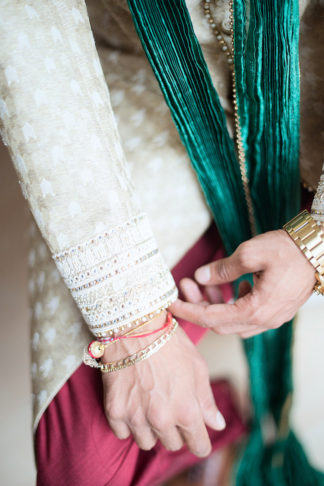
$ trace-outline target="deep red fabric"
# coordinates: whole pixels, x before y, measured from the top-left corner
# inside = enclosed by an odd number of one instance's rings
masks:
[[[158,485],[178,472],[199,461],[197,457],[190,453],[186,447],[176,452],[167,451],[159,442],[151,451],[141,451],[131,438],[124,440],[117,439],[110,429],[104,414],[101,375],[98,371],[82,364],[62,387],[41,417],[35,436],[35,451],[37,467],[37,486],[151,486]],[[227,381],[219,381],[211,386],[218,406],[225,418],[227,425],[226,430],[219,432],[209,430],[214,450],[233,442],[245,433],[245,428],[234,405],[231,389]],[[186,254],[172,271],[176,283],[185,276],[192,276],[197,267],[212,260],[223,256],[223,252],[216,228],[214,223],[194,246]],[[193,324],[178,320],[194,343],[198,342],[207,330]],[[224,286],[223,291],[226,301],[231,295],[230,287]]]

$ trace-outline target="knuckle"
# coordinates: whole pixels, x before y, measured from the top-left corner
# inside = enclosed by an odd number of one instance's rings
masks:
[[[182,413],[180,415],[181,425],[187,427],[195,425],[198,421],[199,420],[199,416],[198,411],[190,407],[186,408],[181,410]]]
[[[217,413],[217,409],[214,397],[210,386],[209,384],[209,389],[205,390],[204,394],[201,398],[201,403],[202,409],[206,412],[208,412]]]
[[[211,266],[212,270],[211,269],[212,276],[218,277],[219,278],[223,281],[227,281],[230,280],[228,265],[225,260],[221,260],[215,263],[217,264],[213,266]]]
[[[273,313],[267,309],[260,305],[259,306],[255,305],[253,309],[252,316],[252,324],[253,324],[259,327],[272,327],[269,323],[273,322]]]
[[[141,428],[145,426],[146,425],[146,421],[145,421],[144,417],[143,417],[139,415],[136,415],[131,417],[129,423],[130,421],[131,426],[135,428]]]
[[[214,311],[212,306],[207,306],[202,309],[203,320],[202,318],[202,320],[204,324],[203,325],[209,328],[214,328],[215,326],[215,318]]]
[[[236,301],[233,305],[236,309],[241,318],[240,321],[241,324],[255,324],[255,319],[258,319],[258,315],[261,308],[262,311],[258,296],[252,292],[247,296],[241,298]]]
[[[159,431],[163,431],[167,429],[171,425],[171,421],[168,416],[165,415],[160,413],[158,414],[154,413],[149,419],[149,422],[153,428]]]
[[[256,315],[255,315],[252,321],[252,324],[258,327],[261,327],[265,325],[265,322],[263,317],[258,314]]]
[[[105,412],[108,419],[109,420],[121,420],[123,419],[123,415],[120,408],[117,403],[111,402],[109,404],[109,402],[105,404]]]
[[[261,326],[264,324],[264,319],[256,310],[251,317],[251,323],[256,326],[260,327]]]
[[[236,251],[237,251],[237,259],[239,264],[243,269],[246,268],[246,270],[249,266],[251,258],[251,253],[250,246],[249,242],[245,242],[241,244],[240,244]]]
[[[265,311],[263,305],[262,307],[258,301],[258,300],[257,296],[252,294],[250,298],[246,301],[245,306],[245,321],[250,324],[257,326],[263,325],[265,321]]]

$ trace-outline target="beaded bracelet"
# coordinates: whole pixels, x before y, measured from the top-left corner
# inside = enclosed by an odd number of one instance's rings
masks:
[[[122,335],[108,338],[104,341],[92,341],[88,346],[88,353],[91,358],[97,359],[101,358],[104,354],[105,348],[111,344],[112,344],[123,339],[130,338],[146,337],[150,335],[154,334],[163,330],[171,323],[172,316],[171,312],[167,312],[167,320],[163,326],[155,330],[151,331],[147,333],[133,335],[132,333],[152,321],[145,322],[136,328],[133,329]]]
[[[126,333],[122,334],[115,334],[114,336],[110,336],[99,338],[98,341],[105,344],[111,343],[115,341],[130,335],[132,333],[136,331],[150,323],[152,320],[161,315],[164,311],[164,309],[157,314],[149,320],[145,320],[135,327],[127,331]]]
[[[171,324],[168,325],[169,329],[162,335],[154,341],[148,346],[141,350],[127,357],[117,361],[105,363],[100,363],[95,359],[91,358],[86,348],[84,349],[83,362],[87,365],[92,367],[99,368],[104,373],[109,373],[123,369],[134,365],[138,362],[146,359],[150,357],[165,345],[170,339],[174,334],[178,326],[178,323],[175,318],[173,318]]]

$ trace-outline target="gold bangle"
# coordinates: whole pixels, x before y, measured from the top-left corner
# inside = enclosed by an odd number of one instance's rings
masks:
[[[134,334],[132,333],[134,332],[145,326],[161,315],[164,312],[168,312],[164,309],[159,312],[160,313],[153,315],[155,316],[148,320],[143,322],[137,326],[128,331],[121,336],[126,336]]]
[[[312,217],[307,210],[304,210],[283,226],[286,231],[303,253],[308,260],[313,266],[316,271],[315,276],[317,281],[313,289],[315,293],[324,295],[324,230]]]
[[[102,330],[99,329],[103,326],[102,324],[94,325],[90,325],[89,327],[91,331],[95,336],[95,337],[100,339],[115,335],[121,335],[124,330],[131,329],[135,329],[137,325],[148,322],[148,318],[153,319],[159,315],[165,310],[167,310],[170,305],[174,302],[168,301],[166,304],[149,313],[135,319],[127,324],[116,325],[116,327],[110,329]]]
[[[84,348],[83,361],[86,365],[93,367],[98,368],[104,373],[108,373],[116,371],[134,365],[138,362],[147,359],[155,353],[165,345],[170,339],[174,334],[178,326],[177,320],[174,317],[170,326],[168,330],[158,338],[154,340],[151,344],[128,357],[122,359],[114,362],[102,363],[98,363],[95,359],[91,358],[88,352],[87,348]]]
[[[114,338],[108,338],[111,339],[107,341],[101,340],[100,341],[96,340],[92,341],[88,346],[88,351],[89,355],[93,358],[98,359],[102,357],[106,348],[112,344],[113,344],[119,341],[112,339]],[[122,335],[120,336],[123,337],[130,336],[134,336],[133,333],[139,329],[150,323],[155,318],[161,315],[164,311],[163,309],[161,312],[151,319],[144,322],[143,322],[136,327],[128,331]]]

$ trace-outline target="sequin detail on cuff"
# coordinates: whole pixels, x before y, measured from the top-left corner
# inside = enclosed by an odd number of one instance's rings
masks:
[[[311,213],[312,217],[318,222],[324,223],[324,168],[321,176],[317,190],[312,204]]]
[[[67,286],[70,290],[92,333],[99,338],[136,325],[140,320],[165,308],[175,301],[178,295],[178,291],[171,273],[163,259],[151,230],[150,224],[145,213],[141,214],[87,241],[52,256]]]

